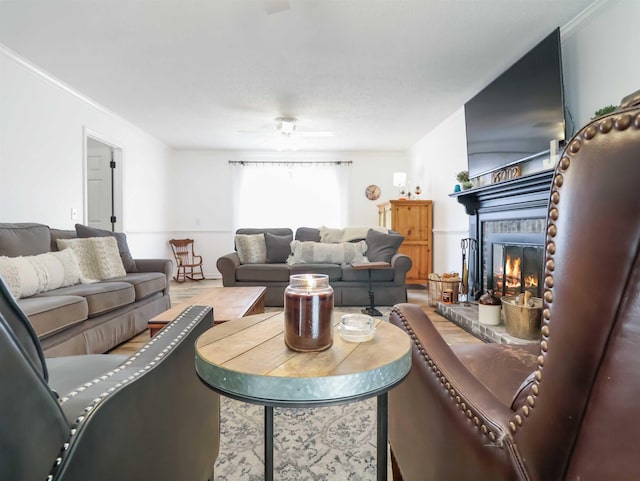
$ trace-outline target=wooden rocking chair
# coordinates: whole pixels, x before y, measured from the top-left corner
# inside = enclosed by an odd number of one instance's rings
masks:
[[[177,273],[174,279],[178,282],[183,282],[187,279],[194,280],[200,280],[205,279],[202,267],[203,260],[201,256],[195,254],[193,246],[194,239],[171,239],[169,242],[172,248],[177,265]]]

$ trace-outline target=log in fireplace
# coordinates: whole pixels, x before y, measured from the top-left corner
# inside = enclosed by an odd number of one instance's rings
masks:
[[[534,297],[540,297],[544,258],[544,240],[546,229],[546,218],[553,171],[549,170],[519,178],[452,194],[464,206],[469,217],[470,237],[477,241],[477,249],[468,252],[469,266],[469,299],[476,299],[488,289],[494,289],[497,295],[516,295],[528,289]]]

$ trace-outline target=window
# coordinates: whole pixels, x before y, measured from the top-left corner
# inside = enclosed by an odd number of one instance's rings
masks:
[[[317,227],[322,225],[333,226],[346,225],[348,208],[347,185],[350,162],[232,162],[236,167],[236,203],[235,228],[289,227],[294,230],[300,226]]]

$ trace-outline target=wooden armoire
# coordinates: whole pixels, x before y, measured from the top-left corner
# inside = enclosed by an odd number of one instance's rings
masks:
[[[408,255],[412,261],[412,267],[407,276],[407,283],[416,284],[428,284],[428,274],[432,272],[433,238],[432,231],[433,227],[432,216],[432,200],[393,200],[378,205],[379,225],[395,231],[404,236],[404,240],[398,252]]]

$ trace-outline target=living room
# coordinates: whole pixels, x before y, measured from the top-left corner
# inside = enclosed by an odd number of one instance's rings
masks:
[[[274,152],[239,151],[172,148],[120,116],[51,76],[44,68],[35,65],[4,46],[0,56],[2,64],[2,143],[0,147],[0,200],[4,206],[3,222],[37,221],[59,228],[71,228],[78,220],[71,220],[70,209],[76,208],[80,222],[85,218],[84,181],[84,135],[92,134],[121,148],[123,153],[121,201],[126,206],[120,226],[128,235],[132,251],[139,257],[171,257],[167,240],[172,237],[194,237],[205,262],[206,275],[216,276],[215,259],[226,253],[231,245],[234,225],[229,210],[221,207],[231,205],[233,197],[228,179],[229,160],[274,159]],[[376,203],[397,197],[397,188],[392,185],[392,172],[404,170],[422,190],[421,198],[434,200],[434,271],[439,272],[457,271],[460,267],[459,239],[467,235],[468,219],[462,207],[449,196],[456,183],[455,174],[467,168],[463,103],[443,113],[437,124],[403,151],[281,152],[277,157],[281,160],[351,160],[348,222],[353,225],[377,224]],[[639,67],[630,58],[625,42],[625,32],[631,31],[638,6],[633,0],[597,1],[561,26],[565,93],[566,103],[576,128],[588,120],[599,107],[620,102],[620,98],[634,90]],[[367,200],[363,193],[368,184],[379,184],[383,193],[378,201]],[[525,49],[495,68],[495,76],[537,42],[537,37]],[[12,22],[11,15],[2,14],[5,25]],[[3,9],[8,9],[13,2],[3,2]]]
[[[194,237],[198,252],[204,257],[206,277],[219,277],[215,261],[232,250],[237,219],[233,216],[238,194],[234,190],[232,161],[301,162],[350,162],[345,212],[341,212],[345,225],[378,225],[377,204],[399,197],[399,189],[393,181],[395,172],[406,171],[413,187],[421,186],[420,198],[433,200],[433,269],[436,273],[461,270],[460,240],[469,236],[469,217],[453,194],[457,173],[467,168],[464,101],[430,113],[421,133],[403,148],[384,148],[280,152],[261,150],[220,148],[167,142],[119,113],[116,107],[107,107],[55,74],[56,66],[28,53],[39,43],[24,42],[26,50],[17,54],[18,36],[36,36],[37,27],[29,28],[29,9],[13,8],[18,2],[4,2],[0,7],[0,202],[3,207],[2,222],[39,222],[62,230],[87,221],[86,163],[88,137],[116,146],[120,168],[116,174],[116,211],[119,216],[117,229],[127,233],[129,245],[136,258],[172,258],[168,239]],[[561,21],[547,19],[549,27],[508,57],[503,59],[482,82],[483,86],[557,26],[561,28],[565,102],[575,132],[601,107],[618,103],[625,96],[638,89],[640,67],[634,62],[632,33],[640,15],[640,3],[633,0],[570,1],[577,11]],[[467,424],[475,424],[483,440],[495,441],[495,426],[484,423],[482,407],[468,406],[451,392],[446,376],[439,371],[437,383],[447,387],[445,393],[469,419]],[[533,393],[519,407],[510,432],[514,434],[533,408]],[[373,201],[364,196],[367,185],[379,185],[382,195]],[[448,462],[453,465],[476,457],[475,453],[461,453]],[[257,201],[270,195],[268,184],[256,194]],[[153,406],[145,415],[162,416],[162,410]],[[140,89],[129,79],[124,79],[122,88]],[[281,223],[266,227],[290,227],[285,214]],[[396,323],[402,323],[404,311],[396,311]],[[527,23],[523,22],[509,31],[512,36]],[[523,479],[564,479],[545,475]],[[467,101],[478,89],[461,95]],[[34,3],[32,8],[53,8]],[[154,126],[153,118],[146,118],[148,126]],[[424,359],[427,364],[432,371],[432,359]],[[404,451],[409,454],[413,446],[404,446]],[[49,41],[52,37],[46,32],[41,35]],[[419,474],[405,479],[422,479]],[[393,117],[381,121],[393,124]],[[545,9],[551,2],[540,2]],[[407,437],[408,444],[419,444]],[[553,277],[544,280],[552,285]]]

